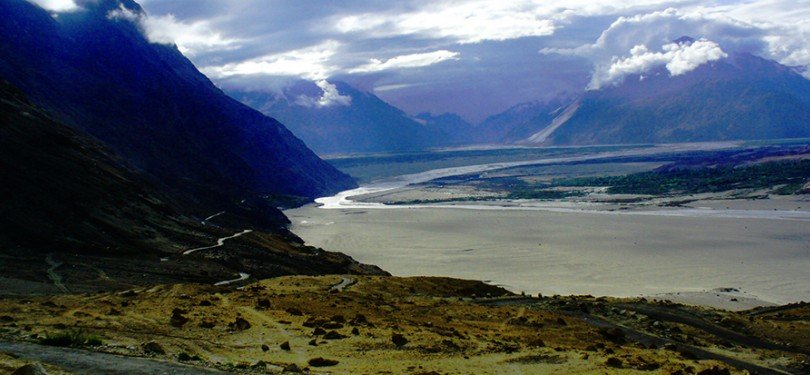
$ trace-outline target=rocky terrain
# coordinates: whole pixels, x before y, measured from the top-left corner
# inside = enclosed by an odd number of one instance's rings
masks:
[[[749,373],[770,374],[807,373],[810,350],[810,305],[800,304],[733,313],[725,311],[683,306],[666,301],[569,296],[535,297],[516,295],[481,282],[442,278],[406,278],[355,276],[291,276],[265,280],[237,289],[196,284],[167,285],[110,293],[0,299],[0,368],[10,370],[29,362],[44,362],[47,368],[77,374],[96,368],[100,374],[112,353],[121,367],[137,361],[141,373],[151,373],[154,366],[170,366],[184,373],[207,373],[211,371],[246,373],[404,373],[425,374],[448,373],[617,373],[710,374]],[[47,354],[58,349],[61,356]]]

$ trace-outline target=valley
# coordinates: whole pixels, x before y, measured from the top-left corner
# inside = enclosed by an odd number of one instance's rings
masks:
[[[667,375],[810,374],[810,149],[810,59],[805,9],[786,1],[693,3],[426,1],[387,2],[241,1],[105,0],[0,0],[0,375],[103,374],[663,374]]]
[[[363,262],[377,264],[399,276],[436,275],[486,280],[515,292],[554,294],[590,294],[628,297],[665,295],[682,302],[739,310],[762,304],[780,304],[810,299],[809,280],[802,265],[810,245],[806,227],[810,217],[810,203],[806,194],[794,194],[806,180],[807,145],[799,141],[787,144],[707,143],[603,150],[584,148],[544,150],[554,157],[517,161],[519,152],[501,157],[501,162],[436,169],[381,179],[331,197],[317,199],[318,204],[285,211],[293,223],[291,229],[307,242],[346,253]],[[593,186],[600,178],[619,181],[652,171],[721,164],[736,165],[739,176],[762,176],[762,171],[746,174],[747,168],[764,168],[780,160],[799,163],[797,169],[775,169],[784,180],[802,182],[788,193],[784,181],[755,181],[734,188],[648,192],[613,192],[609,186]],[[439,153],[413,161],[400,157],[401,165],[383,166],[394,157],[365,160],[371,171],[448,165],[455,158],[450,152],[441,157]],[[721,288],[732,288],[735,293],[717,293]],[[350,165],[350,161],[340,159],[335,165]],[[540,150],[526,150],[526,155],[536,155]],[[694,186],[702,186],[706,182],[698,179]]]

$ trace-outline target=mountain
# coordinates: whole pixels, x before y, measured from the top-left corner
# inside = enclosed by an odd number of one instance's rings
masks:
[[[548,102],[529,102],[516,105],[503,112],[487,118],[475,128],[476,140],[482,143],[513,143],[525,140],[530,137],[540,129],[548,125],[555,117],[559,115],[568,103],[570,103],[570,99],[559,98]]]
[[[558,144],[607,144],[683,142],[770,139],[810,137],[810,82],[791,68],[747,53],[730,53],[727,58],[705,64],[683,75],[671,76],[663,68],[640,75],[628,76],[621,84],[587,92],[570,104],[551,121],[547,121],[544,110],[538,113],[547,125],[535,127],[535,134],[523,140],[529,143]]]
[[[0,81],[0,174],[3,182],[0,188],[0,295],[69,291],[80,292],[179,282],[211,283],[232,279],[241,272],[258,278],[292,274],[357,273],[383,274],[378,268],[360,264],[347,256],[305,246],[302,241],[282,228],[266,231],[254,226],[255,231],[230,240],[226,246],[183,255],[184,250],[215,245],[218,238],[228,237],[245,228],[229,226],[231,222],[249,222],[245,217],[256,213],[270,223],[286,221],[283,214],[273,207],[266,207],[261,213],[236,208],[216,218],[203,220],[188,212],[189,202],[165,192],[147,176],[124,167],[116,156],[97,141],[59,122],[50,114],[30,103],[23,93],[6,81]],[[211,212],[215,208],[196,205],[196,209]]]
[[[419,119],[415,119],[371,93],[359,90],[343,82],[337,81],[331,82],[321,81],[316,83],[300,80],[279,92],[262,91],[228,90],[231,96],[271,117],[278,119],[287,125],[291,131],[319,154],[335,154],[359,152],[400,152],[452,145],[453,140],[441,136],[450,129],[421,124]],[[464,133],[466,129],[458,129],[458,133]]]
[[[446,113],[438,115],[434,115],[429,113],[421,113],[414,116],[414,120],[420,123],[426,127],[432,139],[437,140],[440,146],[459,146],[474,143],[477,138],[475,137],[474,126],[456,114],[452,113]]]
[[[3,21],[0,26],[0,75],[25,92],[32,101],[52,113],[59,121],[93,136],[105,144],[133,168],[148,173],[161,183],[194,199],[235,204],[242,200],[273,196],[319,197],[356,186],[353,180],[320,159],[280,123],[228,97],[195,68],[174,46],[152,43],[144,37],[138,19],[146,16],[140,6],[129,0],[79,0],[80,10],[53,15],[25,0],[3,0],[0,4]]]

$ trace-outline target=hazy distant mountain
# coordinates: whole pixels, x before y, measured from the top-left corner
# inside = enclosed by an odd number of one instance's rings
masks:
[[[323,154],[362,152],[395,152],[419,150],[434,147],[453,145],[459,137],[455,134],[449,137],[443,135],[454,132],[453,126],[466,127],[466,123],[446,116],[436,119],[414,118],[369,92],[363,92],[341,81],[319,82],[299,81],[280,92],[260,91],[227,91],[231,96],[252,107],[286,124],[292,132],[318,153]],[[463,133],[468,129],[459,129],[458,133]]]
[[[560,98],[549,102],[529,102],[516,105],[501,113],[489,117],[476,127],[476,140],[481,143],[513,143],[525,140],[547,125],[570,103],[570,99]]]
[[[810,82],[791,68],[745,53],[738,53],[717,61],[705,64],[686,74],[672,77],[663,68],[643,75],[628,76],[621,84],[587,92],[559,113],[544,126],[539,126],[525,142],[553,144],[606,144],[768,139],[810,137]],[[537,112],[541,119],[546,119],[544,110]]]
[[[433,115],[429,113],[421,113],[414,116],[415,120],[421,123],[426,127],[429,134],[434,139],[438,146],[458,146],[477,142],[474,126],[456,114],[452,113],[446,113],[438,115]]]
[[[25,0],[2,0],[0,7],[3,21],[0,26],[0,75],[21,89],[35,102],[57,116],[60,121],[97,137],[134,167],[150,173],[168,186],[189,193],[196,198],[226,201],[269,194],[317,197],[355,186],[352,179],[321,160],[278,122],[226,96],[203,75],[173,46],[151,43],[144,37],[133,19],[143,14],[140,6],[129,0],[79,0],[82,9],[54,16]]]

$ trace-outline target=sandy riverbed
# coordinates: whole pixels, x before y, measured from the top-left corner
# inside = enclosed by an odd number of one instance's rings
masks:
[[[653,295],[665,293],[691,292],[684,301],[735,309],[768,302],[781,303],[810,299],[810,233],[808,221],[725,217],[673,216],[509,210],[478,210],[443,208],[343,209],[324,210],[311,205],[286,212],[293,222],[292,230],[313,245],[349,254],[360,261],[378,265],[396,275],[437,275],[486,280],[519,292],[554,294],[584,294],[622,296]],[[742,209],[763,211],[808,205],[801,201],[791,202],[762,200],[755,203],[744,201]],[[734,296],[712,293],[712,288],[736,288],[746,295],[731,301]],[[734,201],[721,203],[733,209]]]

